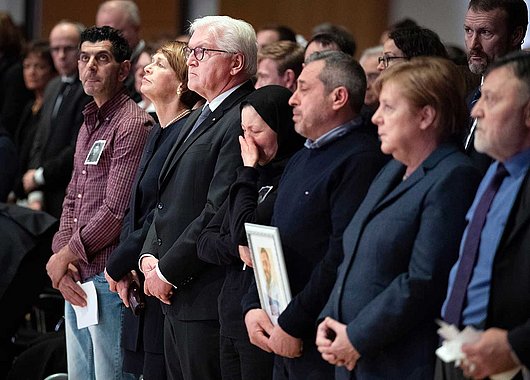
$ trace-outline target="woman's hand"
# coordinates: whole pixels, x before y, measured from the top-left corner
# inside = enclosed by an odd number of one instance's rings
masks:
[[[252,137],[248,136],[247,137],[239,136],[239,140],[241,148],[241,155],[244,165],[248,167],[256,167],[258,163],[259,156],[259,152],[254,140]]]

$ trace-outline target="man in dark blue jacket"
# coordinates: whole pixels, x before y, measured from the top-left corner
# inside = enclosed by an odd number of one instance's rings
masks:
[[[277,325],[273,326],[264,310],[258,307],[257,293],[250,293],[244,302],[247,328],[252,342],[267,351],[272,351],[277,355],[275,359],[274,378],[305,379],[325,379],[334,377],[334,368],[322,360],[314,344],[316,319],[327,300],[335,280],[336,270],[342,259],[341,243],[343,230],[363,199],[372,180],[386,161],[379,149],[378,141],[364,124],[360,115],[366,88],[366,80],[364,72],[358,63],[342,52],[329,51],[314,54],[308,59],[298,81],[298,86],[289,103],[294,107],[293,116],[296,131],[307,139],[304,148],[292,157],[284,172],[274,210],[272,224],[279,228],[288,276],[293,298],[279,317]]]

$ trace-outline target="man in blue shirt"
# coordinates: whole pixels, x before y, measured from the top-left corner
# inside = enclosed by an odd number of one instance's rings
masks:
[[[451,271],[447,296],[441,314],[447,322],[456,324],[460,327],[471,325],[484,331],[477,343],[463,345],[462,350],[466,357],[461,366],[461,370],[451,365],[440,366],[436,379],[463,378],[462,374],[474,378],[481,378],[500,373],[522,366],[523,374],[530,365],[530,209],[527,204],[530,196],[530,186],[528,182],[528,171],[530,164],[530,55],[523,53],[513,53],[492,64],[484,80],[481,97],[472,110],[472,116],[478,120],[474,144],[478,152],[485,153],[495,159],[486,174],[478,190],[474,201],[467,215],[468,225],[462,239],[459,259]],[[491,191],[492,184],[501,170],[505,172],[496,187],[491,204],[484,209],[484,200]],[[473,238],[476,242],[475,246],[476,258],[469,260],[469,244]],[[462,283],[460,279],[467,261],[469,265],[468,281]],[[484,214],[478,230],[473,231],[480,212]],[[457,292],[462,295],[459,302]]]

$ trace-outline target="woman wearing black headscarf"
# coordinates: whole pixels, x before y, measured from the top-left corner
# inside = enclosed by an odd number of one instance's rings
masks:
[[[292,108],[287,104],[292,92],[280,86],[265,86],[252,93],[241,105],[241,118],[244,135],[240,137],[241,151],[244,166],[239,168],[237,178],[230,190],[229,197],[200,236],[198,240],[198,255],[204,261],[226,267],[226,277],[218,299],[219,303],[221,369],[223,378],[238,379],[272,379],[273,356],[250,343],[244,322],[240,302],[253,280],[252,264],[249,258],[244,227],[245,222],[269,224],[273,210],[277,187],[285,166],[292,155],[303,146],[304,139],[295,132],[292,117]]]

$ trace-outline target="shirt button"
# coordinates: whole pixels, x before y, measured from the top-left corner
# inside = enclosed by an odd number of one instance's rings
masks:
[[[162,240],[161,239],[157,239],[157,243],[160,247],[162,244]]]
[[[83,195],[79,194],[78,193],[77,198],[81,199],[79,198],[82,198],[82,196]]]
[[[305,191],[304,193],[306,196],[309,195],[309,191]]]
[[[86,175],[86,170],[82,170],[82,174],[85,175]]]
[[[74,218],[73,221],[75,223],[77,223],[78,219],[76,218]]]
[[[157,206],[158,209],[161,210],[163,209],[163,203],[161,202],[159,202]]]

